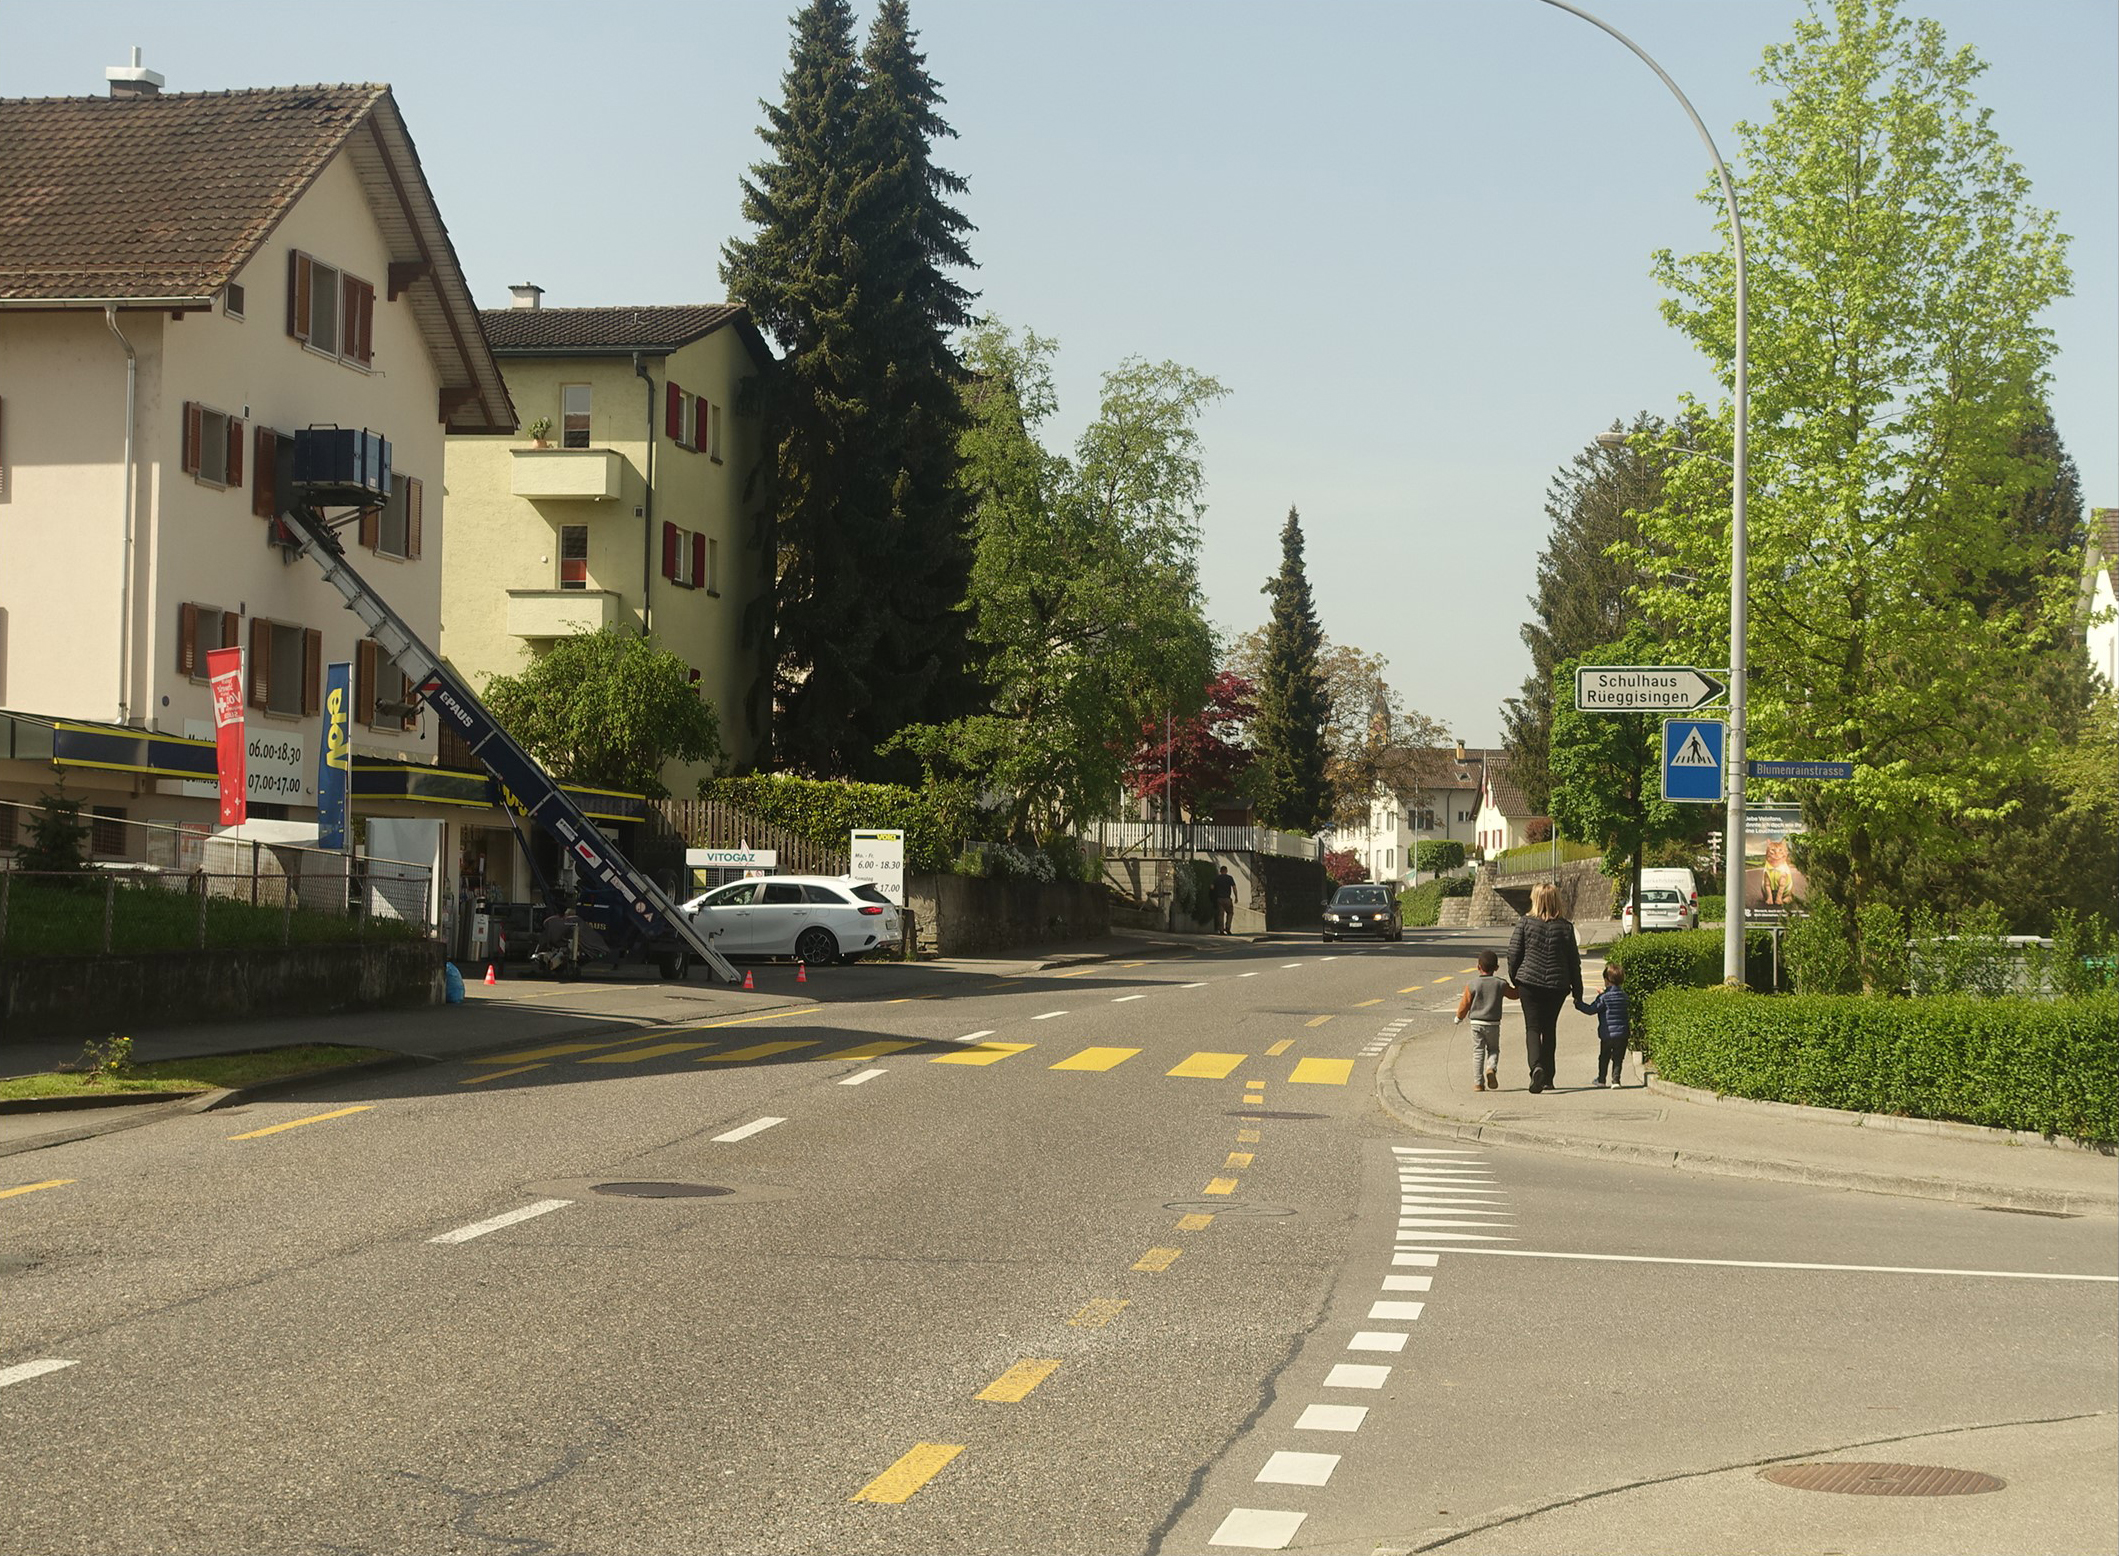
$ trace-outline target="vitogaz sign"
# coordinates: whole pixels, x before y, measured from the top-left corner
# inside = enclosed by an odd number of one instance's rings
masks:
[[[905,901],[903,885],[905,833],[901,830],[875,830],[857,829],[850,832],[851,875],[858,879],[872,880],[892,903],[902,907]]]
[[[1697,668],[1685,666],[1579,666],[1576,681],[1576,711],[1613,712],[1642,711],[1681,713],[1696,710],[1721,699],[1726,693],[1726,683]]]

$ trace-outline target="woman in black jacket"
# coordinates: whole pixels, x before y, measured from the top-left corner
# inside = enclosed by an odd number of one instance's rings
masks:
[[[1580,955],[1572,923],[1561,915],[1557,886],[1547,883],[1532,888],[1532,914],[1518,923],[1512,934],[1506,957],[1509,981],[1517,990],[1524,1019],[1530,1092],[1538,1093],[1551,1086],[1555,1070],[1556,1020],[1570,995],[1578,1002],[1583,994]]]

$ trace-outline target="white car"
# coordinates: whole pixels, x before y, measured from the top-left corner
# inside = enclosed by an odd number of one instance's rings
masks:
[[[816,966],[851,961],[875,951],[896,948],[901,936],[901,914],[873,882],[851,877],[772,876],[746,879],[708,891],[683,903],[682,909],[722,956],[733,958],[791,957]]]
[[[1644,884],[1642,892],[1643,908],[1640,927],[1643,931],[1662,930],[1687,930],[1699,927],[1699,916],[1696,904],[1687,900],[1684,894],[1674,887],[1661,887]],[[1622,932],[1631,933],[1635,927],[1634,903],[1627,902],[1622,919]]]

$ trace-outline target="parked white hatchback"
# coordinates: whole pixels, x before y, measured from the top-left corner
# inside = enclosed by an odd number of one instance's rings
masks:
[[[901,913],[873,882],[851,877],[772,876],[746,879],[708,891],[685,902],[682,909],[722,955],[731,958],[791,957],[812,965],[851,962],[873,952],[896,948],[901,936]]]

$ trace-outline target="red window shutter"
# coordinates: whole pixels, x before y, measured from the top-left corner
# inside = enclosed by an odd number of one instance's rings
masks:
[[[376,689],[378,654],[378,645],[374,640],[362,639],[357,646],[355,672],[355,716],[360,724],[371,727],[375,724]]]
[[[250,703],[252,707],[265,708],[269,702],[271,663],[271,623],[261,618],[253,618],[251,624],[249,657],[250,677]]]
[[[408,478],[406,497],[407,518],[406,529],[406,559],[419,559],[421,552],[423,517],[423,482],[416,478]]]
[[[180,465],[183,473],[195,475],[199,472],[202,435],[202,408],[195,402],[184,402]]]
[[[679,534],[677,527],[673,523],[665,522],[663,531],[662,560],[662,576],[668,579],[674,579],[677,574]]]
[[[252,514],[269,519],[276,517],[277,497],[276,465],[277,435],[273,429],[261,424],[255,428],[254,439]]]
[[[322,710],[322,660],[321,631],[317,629],[304,629],[304,681],[303,712],[305,716],[314,716]]]
[[[683,391],[673,380],[666,384],[666,434],[673,440],[681,440]]]
[[[177,674],[181,677],[193,677],[197,672],[198,607],[190,602],[180,606],[180,622],[177,644]]]
[[[704,534],[695,532],[691,537],[692,568],[691,577],[691,586],[695,588],[703,587],[706,579],[705,559],[707,542]]]
[[[358,538],[359,544],[372,550],[379,548],[380,534],[380,508],[369,507],[362,511],[358,523]]]
[[[240,489],[243,484],[244,468],[244,422],[231,416],[227,422],[226,445],[227,470],[226,485],[232,489]]]
[[[289,273],[287,293],[288,333],[298,340],[306,342],[310,336],[311,313],[311,274],[309,257],[298,250],[289,249]]]

